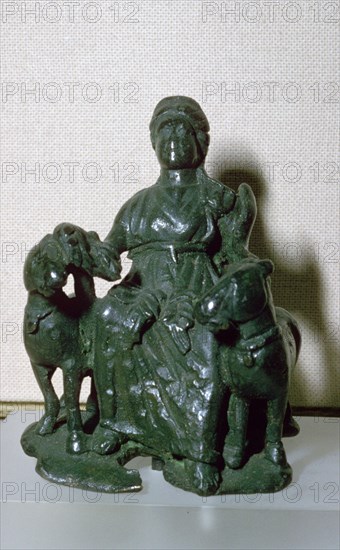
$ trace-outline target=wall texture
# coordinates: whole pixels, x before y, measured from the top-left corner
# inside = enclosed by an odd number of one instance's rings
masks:
[[[149,141],[148,124],[155,104],[164,96],[176,94],[190,95],[201,103],[211,123],[211,144],[207,165],[208,173],[235,188],[242,180],[252,184],[260,208],[252,239],[252,250],[262,257],[269,257],[277,264],[272,284],[275,302],[291,311],[301,323],[304,344],[291,389],[293,403],[302,406],[336,406],[339,362],[339,164],[337,159],[339,92],[337,68],[339,3],[320,0],[269,1],[100,0],[2,1],[2,123],[1,238],[2,250],[1,327],[2,331],[1,400],[41,400],[41,395],[24,351],[21,334],[22,316],[26,295],[21,279],[25,253],[60,221],[70,221],[105,237],[120,206],[134,192],[153,183],[158,176],[158,165]],[[103,294],[109,286],[98,281],[98,294]]]

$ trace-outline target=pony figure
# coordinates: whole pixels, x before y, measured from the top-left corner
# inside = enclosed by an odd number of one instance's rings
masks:
[[[24,342],[36,379],[43,394],[45,405],[45,413],[36,427],[36,432],[40,435],[52,433],[56,426],[60,409],[60,401],[54,389],[51,378],[58,367],[63,370],[64,390],[64,398],[67,415],[68,432],[67,451],[71,453],[77,453],[86,451],[86,437],[83,430],[79,402],[79,397],[82,380],[86,376],[92,376],[92,370],[87,359],[88,345],[80,326],[80,319],[91,306],[95,299],[93,279],[83,270],[72,264],[61,244],[50,233],[28,254],[24,268],[24,279],[28,297],[24,318]],[[70,297],[62,290],[70,274],[74,276],[75,288],[75,296]],[[96,391],[92,381],[90,394],[87,405],[87,410],[96,409]]]
[[[117,433],[107,428],[102,395],[97,395],[104,383],[94,365],[100,362],[104,347],[109,345],[111,350],[114,341],[116,351],[122,353],[124,349],[131,349],[140,339],[143,326],[154,318],[159,308],[158,302],[149,291],[143,294],[143,307],[132,311],[126,309],[125,325],[121,323],[117,332],[118,321],[108,303],[106,298],[96,298],[93,277],[87,274],[91,267],[91,254],[84,240],[84,232],[77,226],[57,226],[52,235],[48,234],[29,253],[24,266],[24,281],[29,294],[24,317],[24,342],[35,375],[44,397],[45,413],[36,427],[36,431],[40,436],[52,433],[56,427],[60,408],[60,401],[54,389],[51,378],[58,367],[63,370],[65,408],[67,413],[68,434],[66,449],[71,454],[86,452],[92,450],[100,454],[110,454],[120,445],[120,438]],[[91,389],[86,408],[94,419],[100,420],[91,439],[86,437],[83,427],[79,403],[79,398],[82,381],[87,376],[91,376]],[[63,290],[69,275],[73,275],[75,296],[68,296]],[[98,333],[98,329],[110,313],[111,324]],[[91,245],[94,246],[98,237],[93,232]],[[109,414],[114,415],[114,402],[110,404]],[[114,401],[115,395],[111,390],[110,395]],[[110,441],[106,441],[108,432],[111,436]]]
[[[265,400],[267,404],[267,420],[265,436],[265,457],[278,466],[284,467],[287,463],[285,452],[281,441],[285,413],[294,433],[299,430],[290,415],[290,408],[287,399],[291,372],[298,358],[301,340],[297,322],[285,309],[273,307],[269,276],[273,271],[272,261],[248,258],[230,266],[217,284],[200,299],[196,306],[196,316],[200,322],[209,326],[210,330],[222,339],[226,338],[229,342],[224,346],[221,364],[221,378],[231,391],[231,396],[228,408],[228,419],[229,431],[226,438],[223,453],[224,461],[229,468],[236,469],[242,467],[246,459],[247,430],[249,406],[252,400]]]

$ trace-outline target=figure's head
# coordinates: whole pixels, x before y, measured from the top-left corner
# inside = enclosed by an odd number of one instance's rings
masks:
[[[26,259],[24,267],[24,281],[26,289],[30,292],[35,290],[47,297],[52,296],[56,291],[61,289],[66,284],[68,274],[65,267],[66,264],[63,251],[58,243],[51,235],[47,235],[30,251]]]
[[[197,318],[201,323],[206,324],[215,332],[228,327],[230,323],[244,323],[257,317],[261,313],[268,302],[271,298],[270,290],[267,284],[267,279],[273,270],[273,263],[269,260],[261,260],[248,258],[238,263],[230,265],[225,274],[216,285],[201,298],[197,304],[195,312]]]
[[[204,113],[198,103],[194,100],[188,97],[182,96],[174,96],[165,98],[159,102],[154,111],[150,125],[151,140],[158,159],[162,168],[173,169],[196,168],[203,163],[207,153],[209,144],[209,123]]]

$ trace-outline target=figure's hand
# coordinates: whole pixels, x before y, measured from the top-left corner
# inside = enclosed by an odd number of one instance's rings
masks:
[[[157,319],[160,311],[159,291],[157,294],[151,291],[143,291],[140,295],[139,299],[138,299],[136,311],[139,317],[144,320],[144,325],[148,320]]]
[[[75,225],[68,223],[60,223],[54,230],[54,236],[63,240],[69,240],[72,236],[80,228]]]
[[[54,229],[53,236],[63,243],[72,246],[78,244],[78,240],[80,236],[84,237],[86,233],[79,227],[75,225],[68,223],[61,223]]]
[[[122,350],[128,350],[132,349],[134,345],[140,342],[142,330],[146,325],[156,321],[159,315],[160,309],[161,308],[159,291],[157,294],[150,291],[144,291],[139,295],[137,300],[133,302],[132,306],[126,311],[126,314],[123,320],[124,323],[118,337],[119,341],[119,345]]]
[[[101,241],[97,233],[93,231],[87,232],[78,226],[68,223],[62,223],[55,228],[54,235],[58,240],[62,247],[67,259],[67,264],[72,264],[83,269],[91,276],[96,276],[109,281],[114,281],[120,278],[121,268],[120,258],[109,244]]]
[[[92,267],[93,275],[104,279],[108,281],[115,281],[119,279],[122,269],[120,255],[112,245],[106,241],[101,241],[97,233],[93,231],[87,232],[87,238],[90,249],[90,255],[92,262]]]
[[[180,294],[169,298],[168,302],[166,304],[161,317],[164,323],[168,326],[176,325],[179,329],[186,330],[190,328],[194,325],[194,320],[193,301],[195,297],[194,292],[189,292]]]
[[[89,256],[89,246],[87,242],[86,232],[79,227],[68,223],[62,223],[55,228],[53,235],[62,247],[67,259],[67,263],[75,265],[77,267],[81,267],[88,268],[91,263]]]
[[[193,305],[194,293],[188,292],[180,295],[175,295],[168,300],[161,317],[162,320],[168,328],[171,334],[173,339],[181,353],[186,354],[191,348],[190,338],[187,331],[194,325],[194,310]]]

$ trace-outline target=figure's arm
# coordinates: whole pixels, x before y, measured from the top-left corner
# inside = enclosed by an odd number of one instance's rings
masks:
[[[230,210],[225,210],[225,213],[219,218],[218,223],[222,241],[220,250],[214,259],[218,267],[226,263],[231,263],[239,261],[248,256],[253,256],[248,249],[249,240],[251,232],[256,216],[256,202],[252,190],[248,184],[244,183],[239,186],[236,196],[231,190],[234,196],[234,201]],[[227,201],[231,203],[231,197],[228,192]]]
[[[109,281],[114,281],[120,278],[121,268],[121,264],[120,257],[121,253],[127,249],[126,234],[127,232],[122,209],[118,215],[109,234],[104,241],[101,241],[97,233],[92,231],[88,232],[77,226],[66,223],[59,224],[54,231],[54,235],[58,240],[62,247],[65,255],[65,265],[74,265],[85,270],[89,275],[99,277]]]
[[[102,242],[96,233],[89,233],[89,241],[91,249],[91,255],[94,259],[95,263],[93,271],[93,275],[112,281],[119,279],[122,267],[120,257],[123,252],[127,250],[127,239],[128,225],[125,220],[125,209],[123,207],[118,214],[110,231],[106,238]]]

